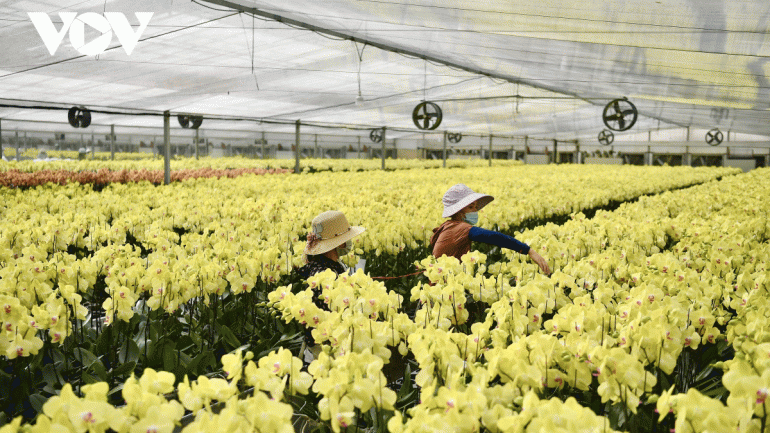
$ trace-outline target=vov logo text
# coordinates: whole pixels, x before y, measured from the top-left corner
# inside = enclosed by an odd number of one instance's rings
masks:
[[[92,12],[78,14],[74,12],[58,12],[63,25],[58,31],[48,14],[43,12],[28,12],[29,16],[50,54],[54,55],[68,31],[71,44],[82,55],[93,56],[103,53],[110,45],[114,33],[128,56],[132,53],[148,24],[153,14],[152,12],[138,12],[134,14],[139,23],[138,29],[134,30],[123,13],[117,12],[106,12],[102,15]],[[86,43],[85,38],[85,24],[102,33],[101,35]]]

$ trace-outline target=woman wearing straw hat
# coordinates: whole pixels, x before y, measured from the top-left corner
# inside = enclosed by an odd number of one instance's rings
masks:
[[[350,226],[343,212],[332,210],[321,213],[312,220],[312,231],[307,237],[307,244],[304,250],[306,265],[295,271],[304,279],[330,268],[338,275],[347,271],[338,258],[347,254],[352,247],[351,239],[365,231],[364,227]]]
[[[345,267],[339,262],[339,258],[347,254],[352,248],[351,239],[365,231],[363,227],[351,226],[343,213],[339,211],[334,210],[321,213],[312,220],[311,232],[307,237],[307,244],[304,251],[306,264],[295,271],[303,280],[323,271],[330,269],[338,275],[346,272]],[[318,356],[322,347],[315,342],[309,327],[305,331],[305,340],[306,348],[304,352],[305,361],[309,363]],[[313,302],[319,308],[328,310],[327,306],[319,298],[321,287],[314,287],[313,292]]]
[[[494,200],[492,196],[475,192],[463,184],[456,184],[445,193],[442,199],[444,207],[442,217],[451,218],[435,229],[430,241],[434,257],[453,256],[459,259],[470,250],[472,241],[480,242],[514,250],[522,254],[527,254],[540,268],[546,274],[550,274],[551,270],[545,260],[534,249],[510,236],[501,233],[480,228],[475,226],[478,221],[478,211]]]

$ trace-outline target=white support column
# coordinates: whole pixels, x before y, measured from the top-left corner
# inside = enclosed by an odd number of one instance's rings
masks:
[[[115,149],[114,151],[115,143],[115,130],[114,125],[115,124],[111,125],[110,134],[110,146],[111,160],[115,160]]]

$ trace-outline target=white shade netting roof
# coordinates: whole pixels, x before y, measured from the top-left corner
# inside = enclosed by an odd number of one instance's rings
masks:
[[[297,120],[310,127],[332,127],[352,132],[385,125],[389,138],[421,135],[413,120],[413,108],[424,100],[436,103],[444,114],[437,130],[569,140],[594,139],[603,128],[604,107],[613,99],[626,97],[638,109],[638,119],[628,134],[671,128],[714,128],[761,136],[770,135],[770,5],[766,0],[598,1],[413,1],[303,0],[281,1],[213,0],[185,1],[0,1],[0,120],[67,121],[67,108],[79,104],[91,109],[94,125],[161,126],[160,112],[204,115],[204,127],[292,131]],[[64,25],[61,12],[88,13],[122,12],[135,31],[141,26],[136,12],[153,12],[130,55],[114,34],[105,52],[86,56],[73,45],[70,31],[52,55],[31,20],[29,12],[46,12],[57,31]],[[86,43],[104,34],[85,24]]]

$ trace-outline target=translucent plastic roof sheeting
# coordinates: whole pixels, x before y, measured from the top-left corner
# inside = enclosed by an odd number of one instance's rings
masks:
[[[178,1],[31,0],[0,2],[0,103],[26,107],[83,105],[94,110],[94,124],[163,125],[158,115],[131,116],[98,112],[191,113],[206,115],[203,127],[273,130],[293,130],[296,119],[311,125],[357,128],[389,127],[388,137],[420,135],[412,120],[412,110],[423,100],[436,102],[443,110],[443,120],[438,129],[472,134],[524,135],[543,138],[596,140],[597,133],[606,128],[602,120],[603,107],[614,98],[627,97],[639,109],[639,120],[627,133],[688,126],[770,136],[770,4],[765,0],[604,1],[580,2],[561,0],[520,1],[416,0],[410,2],[346,0],[218,0]],[[57,31],[63,27],[59,12],[92,13],[121,12],[136,30],[140,24],[135,12],[153,12],[153,17],[129,56],[114,33],[108,49],[97,56],[84,55],[73,47],[69,32],[51,56],[27,12],[47,12]],[[0,119],[66,121],[66,111],[0,107]],[[95,40],[101,33],[85,24],[85,42]],[[364,104],[355,103],[360,90]]]

